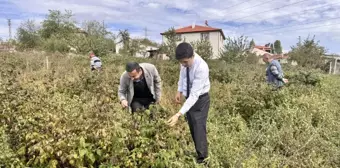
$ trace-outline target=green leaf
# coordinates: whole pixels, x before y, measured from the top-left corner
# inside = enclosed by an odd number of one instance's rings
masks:
[[[38,165],[39,162],[41,157],[39,156],[38,156],[34,159],[34,163],[33,161],[34,165]]]
[[[137,153],[137,158],[140,158],[138,159],[142,158],[142,153]]]
[[[57,168],[58,162],[57,160],[50,160],[49,163],[48,167],[51,168]]]
[[[79,140],[80,146],[84,148],[86,144],[85,141],[84,137],[80,137],[80,142]]]
[[[96,152],[98,156],[102,156],[102,150],[98,149],[97,148]]]
[[[18,150],[18,154],[20,155],[24,155],[26,152],[26,148],[27,147],[23,146]]]
[[[75,152],[73,155],[73,158],[77,159],[78,158],[79,158],[77,154]]]
[[[68,162],[72,165],[76,164],[75,163],[75,159],[74,161],[73,159]]]
[[[92,165],[95,161],[95,157],[93,153],[92,152],[88,152],[87,155],[86,155]]]
[[[79,154],[80,158],[84,157],[85,153],[86,155],[87,150],[85,149],[79,149]]]
[[[39,159],[40,163],[40,164],[44,164],[46,160],[47,156],[45,153],[41,155]]]

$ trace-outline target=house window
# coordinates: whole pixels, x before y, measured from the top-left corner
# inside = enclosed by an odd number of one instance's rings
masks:
[[[209,40],[209,33],[201,33],[201,40]]]
[[[181,34],[176,34],[176,39],[177,41],[181,41]]]

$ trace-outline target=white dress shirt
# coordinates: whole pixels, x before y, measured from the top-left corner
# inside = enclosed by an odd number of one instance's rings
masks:
[[[96,68],[100,68],[102,65],[101,61],[98,57],[94,56],[93,58],[92,56],[90,62],[91,68],[92,66]]]
[[[210,88],[209,72],[209,68],[207,63],[197,54],[195,52],[193,65],[189,68],[189,87],[190,93],[189,97],[185,102],[180,111],[183,114],[190,110],[191,107],[195,104],[199,97],[200,96],[204,94],[209,92]],[[183,93],[182,94],[186,97],[187,97],[187,82],[186,67],[185,67],[181,65],[180,74],[178,84],[178,91]]]

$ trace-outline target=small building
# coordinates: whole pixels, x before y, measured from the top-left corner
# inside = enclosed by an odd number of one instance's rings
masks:
[[[15,52],[16,52],[15,48],[16,47],[8,42],[0,42],[0,52],[12,52],[10,53]]]
[[[209,57],[213,59],[219,58],[219,54],[221,49],[223,49],[224,42],[225,38],[225,36],[222,29],[218,28],[214,28],[209,26],[206,20],[205,24],[207,24],[204,26],[192,24],[192,25],[180,28],[175,30],[178,41],[177,40],[177,45],[180,43],[185,41],[189,43],[201,40],[208,40],[212,46],[213,55]],[[164,31],[163,33],[161,33],[162,37],[162,41],[164,44],[167,40]]]
[[[272,53],[272,51],[271,47],[265,46],[255,45],[254,48],[264,51],[270,53]]]
[[[256,46],[250,49],[250,53],[254,53],[255,55],[259,57],[259,63],[261,64],[265,64],[262,59],[262,56],[267,53],[267,54],[274,55],[274,59],[278,60],[280,63],[285,64],[290,62],[288,60],[289,56],[285,55],[281,54],[283,55],[275,55],[269,52],[268,52],[270,48],[270,47],[268,48],[264,46],[262,47],[263,46],[257,47]],[[294,66],[297,65],[296,61],[291,61],[290,64]]]
[[[159,48],[153,46],[149,46],[141,45],[141,50],[136,53],[136,57],[152,58],[156,56],[158,53]]]
[[[340,56],[336,55],[327,54],[323,56],[325,59],[325,61],[328,65],[329,63],[329,74],[340,74]]]

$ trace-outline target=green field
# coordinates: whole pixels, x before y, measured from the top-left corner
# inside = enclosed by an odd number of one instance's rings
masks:
[[[157,66],[163,81],[163,89],[161,106],[157,106],[134,118],[120,106],[117,96],[120,75],[123,71],[127,57],[109,56],[103,58],[104,71],[100,73],[91,73],[88,56],[66,56],[59,54],[25,53],[0,53],[0,151],[0,167],[143,167],[204,167],[195,163],[195,153],[188,126],[183,117],[174,128],[168,127],[164,122],[181,108],[173,102],[177,87],[179,64],[175,62],[138,59],[139,62],[152,62]],[[209,167],[332,167],[340,167],[340,76],[323,74],[318,71],[283,65],[286,76],[291,82],[282,90],[274,93],[265,83],[265,66],[252,64],[226,64],[220,61],[210,61],[211,95],[211,107],[208,118]],[[48,56],[48,66],[46,66],[46,56]],[[154,118],[148,117],[151,112]]]

